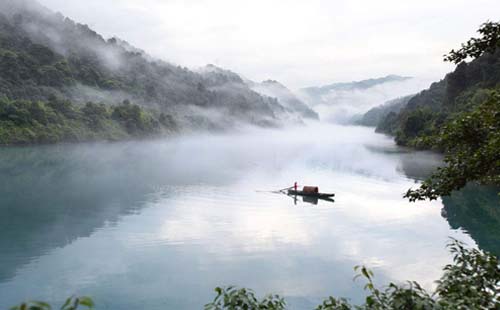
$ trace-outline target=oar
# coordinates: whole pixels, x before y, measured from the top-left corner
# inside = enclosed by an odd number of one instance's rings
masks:
[[[256,192],[260,192],[275,193],[282,193],[287,190],[293,188],[293,186],[289,187],[273,191],[268,191],[256,190]]]

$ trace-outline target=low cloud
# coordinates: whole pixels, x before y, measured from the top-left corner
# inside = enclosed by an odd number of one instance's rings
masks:
[[[402,81],[397,81],[380,84],[374,86],[366,89],[343,89],[333,90],[319,98],[313,98],[302,92],[302,97],[311,104],[320,115],[323,120],[340,123],[347,123],[351,121],[353,117],[366,112],[373,107],[379,106],[392,99],[417,93],[429,87],[432,82],[431,79],[412,78]]]
[[[492,0],[397,1],[389,0],[374,2],[357,0],[353,1],[299,0],[284,1],[271,0],[242,1],[226,0],[207,1],[151,0],[142,1],[126,0],[106,1],[98,0],[76,1],[58,0],[40,0],[42,4],[89,25],[107,37],[118,36],[145,50],[154,56],[185,66],[196,67],[211,63],[230,69],[257,81],[270,78],[278,80],[293,89],[311,85],[319,85],[334,81],[360,80],[371,77],[392,74],[407,75],[437,79],[452,69],[453,65],[442,63],[442,55],[474,35],[477,28],[484,21],[499,18],[495,13],[500,11],[500,2]]]

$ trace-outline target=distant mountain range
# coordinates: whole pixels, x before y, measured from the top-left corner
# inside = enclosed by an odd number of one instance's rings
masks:
[[[404,76],[393,75],[389,75],[384,77],[351,82],[335,83],[318,87],[310,87],[299,90],[298,94],[302,100],[306,102],[320,115],[321,119],[326,121],[344,124],[351,123],[356,120],[359,120],[362,114],[374,107],[378,106],[394,98],[403,97],[421,90],[424,87],[428,85],[422,80]]]
[[[379,78],[375,78],[358,81],[348,82],[335,83],[318,87],[309,87],[301,89],[302,92],[312,98],[314,103],[314,99],[321,101],[323,101],[323,96],[328,95],[335,91],[344,91],[359,90],[363,90],[382,84],[392,82],[399,82],[411,79],[411,77],[408,77],[396,75],[389,75]]]

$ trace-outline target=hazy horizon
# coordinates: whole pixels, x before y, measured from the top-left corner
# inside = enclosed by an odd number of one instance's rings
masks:
[[[275,79],[294,89],[311,86],[317,86],[338,82],[346,82],[395,74],[437,80],[453,69],[453,65],[442,61],[443,55],[471,37],[481,23],[496,18],[493,13],[500,11],[500,3],[495,1],[414,1],[410,3],[387,0],[375,4],[367,1],[289,1],[285,2],[260,0],[250,2],[222,0],[209,2],[205,0],[184,1],[172,0],[149,0],[145,1],[125,0],[106,1],[90,0],[86,1],[38,0],[44,5],[92,28],[107,38],[117,36],[144,50],[152,56],[193,69],[211,63],[234,71],[247,78],[257,81]]]

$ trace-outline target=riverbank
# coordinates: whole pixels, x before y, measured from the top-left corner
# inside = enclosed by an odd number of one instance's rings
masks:
[[[156,137],[177,131],[177,125],[171,116],[152,110],[147,110],[126,100],[120,105],[108,105],[89,102],[84,105],[78,105],[66,100],[52,98],[46,101],[9,100],[5,98],[0,98],[0,145],[4,146],[49,144],[83,142],[108,141],[118,141],[150,137]]]

